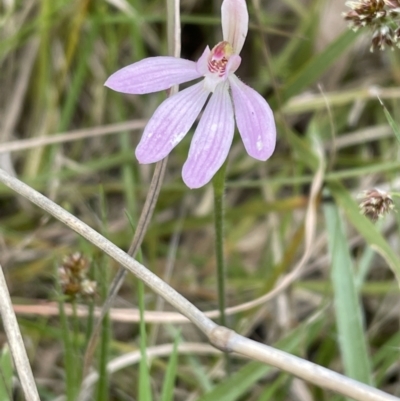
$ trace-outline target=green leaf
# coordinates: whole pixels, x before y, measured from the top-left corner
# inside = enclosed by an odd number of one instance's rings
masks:
[[[338,335],[338,339],[344,364],[344,368],[346,375],[356,380],[372,385],[371,365],[368,353],[363,320],[363,314],[359,299],[354,277],[352,260],[349,252],[348,243],[340,214],[337,208],[332,202],[324,206],[325,216],[327,227],[329,251],[331,259],[331,279],[334,291],[334,303]]]
[[[147,358],[146,347],[147,339],[145,323],[144,316],[144,284],[138,279],[139,309],[140,307],[140,345],[141,357],[139,369],[139,378],[138,399],[142,401],[152,401],[152,398],[150,382],[150,376],[147,364]]]
[[[400,333],[396,331],[387,341],[380,345],[372,359],[375,367],[375,374],[376,382],[377,386],[381,387],[387,378],[387,375],[390,368],[396,364],[399,359],[400,355],[400,351],[399,347],[400,341]]]
[[[397,123],[396,123],[387,109],[381,100],[379,99],[384,111],[384,113],[387,119],[389,124],[393,131],[396,136],[397,139],[400,143],[400,128]]]
[[[289,383],[291,379],[289,375],[287,374],[281,373],[270,385],[266,387],[266,388],[261,394],[257,401],[267,401],[276,400],[279,395],[280,392],[282,392],[282,389],[286,389],[288,391],[290,387],[290,383]],[[282,399],[282,395],[281,398],[279,399]]]
[[[271,369],[271,367],[256,361],[254,361],[249,363],[237,372],[232,375],[217,386],[211,391],[201,397],[198,401],[232,401],[236,400],[250,389],[254,384],[256,382],[268,373]]]
[[[180,336],[176,334],[174,345],[173,352],[171,353],[164,380],[163,385],[161,397],[161,401],[173,401],[173,394],[176,376],[178,356],[178,345],[180,340]]]
[[[0,357],[0,401],[12,401],[12,391],[13,387],[12,383],[13,371],[11,354],[9,348],[7,344],[5,344],[1,352]]]
[[[312,84],[344,53],[355,40],[358,35],[352,31],[349,30],[342,34],[323,51],[311,59],[288,83],[283,92],[283,99],[286,100],[297,94],[302,90]]]

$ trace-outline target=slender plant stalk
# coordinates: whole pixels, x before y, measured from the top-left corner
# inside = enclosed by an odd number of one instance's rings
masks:
[[[215,236],[215,247],[217,270],[217,285],[219,317],[219,322],[221,326],[227,327],[226,314],[226,270],[224,252],[224,203],[225,185],[226,161],[213,178],[214,200],[214,214]],[[231,371],[231,360],[228,352],[225,356],[225,365],[227,374],[230,375]]]
[[[79,347],[79,342],[80,344],[79,338],[80,328],[79,319],[77,313],[77,303],[76,299],[71,300],[72,312],[72,320],[73,340],[73,344],[74,352],[78,353]],[[65,315],[65,310],[64,313]]]
[[[81,384],[80,370],[78,366],[76,366],[76,360],[78,356],[78,344],[79,322],[77,315],[77,307],[75,299],[71,300],[72,312],[72,329],[67,315],[65,311],[65,300],[59,279],[56,279],[56,285],[57,293],[59,298],[58,305],[62,334],[62,338],[64,350],[63,359],[64,359],[65,375],[65,385],[66,401],[75,401],[77,395]],[[56,277],[58,277],[58,272],[56,268]]]
[[[219,322],[222,326],[226,326],[226,313],[225,315],[226,303],[225,276],[226,274],[224,252],[224,194],[225,182],[226,162],[223,165],[213,178],[214,198],[214,213],[215,235],[215,246],[217,270],[217,281],[218,303],[219,312],[220,312]]]
[[[16,317],[13,308],[5,277],[1,265],[0,266],[0,312],[2,323],[6,333],[7,339],[11,352],[15,367],[17,371],[25,398],[26,401],[40,401],[39,395],[36,386],[30,365]]]
[[[148,401],[152,399],[151,392],[150,378],[150,374],[149,369],[147,363],[147,355],[146,351],[147,345],[147,337],[146,326],[144,318],[145,303],[144,300],[145,292],[145,288],[142,282],[138,279],[138,299],[141,318],[140,321],[140,349],[141,353],[140,368],[139,380],[138,389],[138,399],[141,400]]]
[[[96,401],[107,401],[109,398],[109,383],[107,367],[108,363],[111,338],[111,328],[109,314],[107,313],[101,322],[100,339],[98,358],[99,380],[96,393]],[[97,270],[96,280],[100,285],[100,291],[102,302],[107,298],[108,287],[110,280],[109,259],[102,257]],[[102,225],[102,232],[108,236],[107,219],[107,206],[104,192],[102,186],[100,189],[101,196],[100,197],[100,206]]]
[[[84,348],[85,350],[87,346],[91,336],[91,334],[93,330],[93,326],[95,314],[94,315],[95,310],[95,306],[93,298],[88,301],[87,310],[87,315],[86,326],[85,343]]]
[[[0,154],[12,152],[20,152],[24,150],[43,147],[56,144],[62,144],[76,141],[77,140],[89,138],[96,138],[107,135],[117,134],[124,130],[135,131],[143,129],[146,124],[146,120],[132,120],[119,123],[84,129],[73,130],[66,132],[59,132],[55,133],[50,136],[21,139],[0,144]]]
[[[76,357],[74,345],[71,339],[71,334],[70,327],[67,316],[64,309],[64,299],[60,299],[59,304],[59,309],[60,319],[62,331],[62,336],[64,348],[64,360],[66,380],[66,389],[65,387],[66,397],[67,401],[74,401],[76,397],[77,391],[77,385],[79,390],[79,384],[76,383]],[[58,294],[61,294],[60,290]]]
[[[107,367],[109,355],[109,350],[111,338],[111,328],[109,315],[107,314],[102,321],[99,352],[99,360],[98,364],[99,368],[99,380],[97,388],[96,401],[105,401],[109,399],[109,384]],[[107,295],[107,288],[109,281],[109,270],[107,265],[108,261],[104,258],[101,264],[100,274],[97,275],[98,279],[97,281],[100,282],[102,298],[105,299]]]

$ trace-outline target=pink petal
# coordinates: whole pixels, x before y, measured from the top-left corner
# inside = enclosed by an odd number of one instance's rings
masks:
[[[204,51],[200,58],[198,60],[196,64],[197,71],[203,76],[209,73],[208,64],[208,58],[211,52],[209,46],[207,46]]]
[[[197,188],[202,186],[209,182],[222,165],[226,159],[232,142],[234,131],[234,123],[232,102],[229,95],[227,83],[221,83],[217,87],[208,104],[199,123],[192,140],[187,161],[184,164],[182,173],[184,181],[189,188]]]
[[[224,79],[225,79],[231,74],[235,72],[239,67],[241,63],[241,59],[242,60],[240,56],[236,54],[233,54],[229,59],[227,64],[226,65],[226,70],[224,75]]]
[[[243,46],[248,30],[248,20],[249,20],[247,8],[245,0],[224,0],[221,9],[222,26],[223,34],[223,39],[231,44],[236,54],[239,54]]]
[[[249,155],[259,160],[265,161],[271,156],[275,148],[276,138],[276,128],[273,114],[271,109],[263,97],[254,90],[239,80],[235,75],[230,75],[229,80],[231,87],[233,100],[235,111],[236,122],[246,150]]]
[[[110,76],[104,85],[118,92],[133,94],[142,94],[155,92],[167,89],[175,85],[183,83],[201,77],[197,71],[195,62],[183,59],[171,57],[150,57],[125,67],[119,70]]]
[[[135,152],[137,158],[140,163],[152,163],[160,160],[167,156],[170,152],[183,138],[189,130],[206,102],[209,92],[204,89],[203,81],[196,84],[174,95],[163,102],[157,109],[149,121],[144,131],[140,142]]]

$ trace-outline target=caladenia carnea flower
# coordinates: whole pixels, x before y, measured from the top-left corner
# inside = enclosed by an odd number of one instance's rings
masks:
[[[274,119],[271,109],[262,96],[245,84],[234,74],[241,63],[240,53],[248,32],[248,13],[245,0],[224,0],[222,6],[222,22],[223,40],[212,49],[207,47],[197,62],[173,57],[150,57],[121,69],[109,77],[105,85],[116,91],[131,94],[145,94],[165,90],[177,85],[200,78],[203,80],[170,97],[159,106],[146,126],[136,152],[136,157],[140,163],[154,163],[166,157],[188,132],[210,97],[195,131],[190,148],[188,158],[183,167],[182,177],[187,186],[191,188],[198,188],[208,183],[225,161],[232,143],[235,126],[235,120],[247,152],[253,158],[264,161],[268,159],[274,151],[276,139],[276,131]]]

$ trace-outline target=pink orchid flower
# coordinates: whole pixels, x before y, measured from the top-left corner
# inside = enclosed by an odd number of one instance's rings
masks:
[[[131,94],[145,94],[165,90],[179,84],[203,77],[203,80],[170,97],[159,106],[146,126],[136,152],[136,157],[140,163],[154,163],[166,157],[171,151],[185,136],[196,120],[211,93],[211,97],[196,128],[190,147],[188,158],[183,167],[182,175],[185,183],[189,188],[198,188],[209,182],[225,161],[232,143],[235,124],[235,119],[247,153],[255,159],[265,161],[273,154],[276,140],[276,131],[274,119],[271,109],[262,96],[239,80],[234,74],[241,62],[240,52],[248,32],[248,13],[245,0],[224,0],[221,8],[223,40],[211,50],[207,47],[197,62],[173,57],[153,57],[147,58],[119,70],[108,78],[105,85],[116,91]]]

